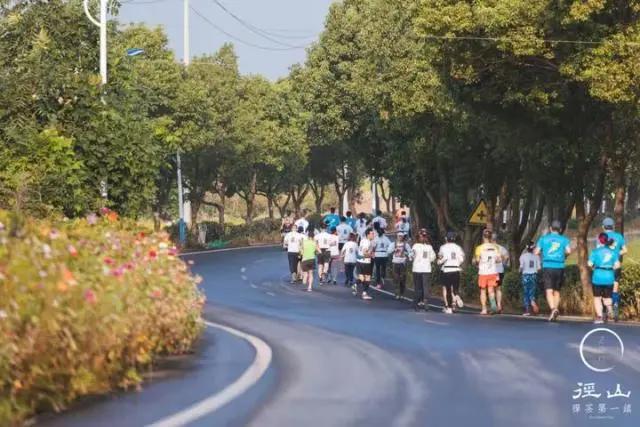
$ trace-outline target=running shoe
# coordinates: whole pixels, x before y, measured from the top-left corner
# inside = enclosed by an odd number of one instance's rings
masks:
[[[357,296],[358,292],[357,285],[355,284],[351,286],[352,290],[352,294],[355,296]]]
[[[367,294],[366,290],[365,292],[362,293],[362,299],[365,300],[372,300],[373,298]]]
[[[454,300],[455,300],[455,304],[459,307],[457,308],[462,308],[464,307],[464,303],[462,299],[459,295],[455,295]]]
[[[334,281],[332,282],[334,286],[337,285],[337,281],[336,280],[332,280]]]
[[[421,301],[417,303],[418,307],[424,307],[425,305],[424,301]]]
[[[306,292],[307,291],[308,292],[312,292],[312,288],[307,288]]]
[[[601,325],[599,324],[604,324],[605,322],[602,317],[596,317],[595,321],[594,319],[594,324]]]
[[[550,321],[548,322],[552,322],[556,321],[559,315],[559,311],[557,309],[553,309],[551,313],[548,320]]]
[[[531,304],[532,309],[534,314],[538,314],[540,310],[539,311],[539,307],[535,301],[532,301]]]
[[[395,296],[395,300],[400,300],[401,298],[401,296],[397,294]]]
[[[527,311],[523,313],[522,316],[527,317],[531,316],[531,313],[528,311]]]
[[[382,289],[382,284],[378,284],[374,287],[376,287],[376,289]]]
[[[453,314],[453,310],[451,308],[447,307],[444,309],[444,313],[447,314]]]
[[[291,274],[291,278],[290,282],[291,284],[295,284],[296,280],[296,274],[294,273]]]
[[[486,309],[484,311],[483,309],[480,313],[480,315],[484,316],[488,315],[488,313]]]

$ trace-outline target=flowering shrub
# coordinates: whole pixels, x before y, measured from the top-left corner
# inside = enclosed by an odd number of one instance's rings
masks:
[[[114,212],[107,211],[76,221],[50,221],[22,220],[19,229],[6,230],[5,224],[14,223],[6,212],[0,212],[0,425],[18,424],[31,413],[47,409],[60,410],[77,396],[106,392],[116,387],[134,387],[140,385],[142,369],[149,367],[156,355],[188,352],[201,330],[201,314],[204,298],[197,288],[198,278],[191,275],[186,264],[176,257],[177,253],[166,233],[149,234],[132,223],[122,222]]]

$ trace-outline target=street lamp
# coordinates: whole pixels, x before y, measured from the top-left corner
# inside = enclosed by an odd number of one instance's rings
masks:
[[[89,10],[89,0],[84,0],[83,4],[85,13],[87,17],[92,23],[100,28],[100,39],[99,43],[100,51],[100,58],[99,63],[101,79],[101,84],[104,85],[107,83],[107,0],[100,0],[100,21],[96,20],[91,14]]]

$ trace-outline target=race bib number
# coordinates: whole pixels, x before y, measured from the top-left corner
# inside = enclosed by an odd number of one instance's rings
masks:
[[[535,262],[532,260],[530,260],[529,264],[529,268],[533,269],[535,266]]]
[[[323,245],[327,245],[328,244],[328,240],[327,239],[323,239]]]
[[[349,251],[350,254],[353,254],[354,253],[354,249],[352,248],[350,248]]]
[[[428,254],[427,251],[423,251],[422,256],[423,259],[427,259],[428,258]]]
[[[454,252],[449,255],[451,255],[451,259],[454,260],[458,259],[457,258],[457,254]]]

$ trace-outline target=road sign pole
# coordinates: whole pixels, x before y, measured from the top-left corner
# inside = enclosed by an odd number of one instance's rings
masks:
[[[184,215],[184,200],[181,164],[180,150],[178,149],[176,153],[177,181],[178,190],[179,224],[179,240],[181,245],[186,244],[186,225]],[[189,19],[189,0],[183,0],[183,59],[185,67],[189,65],[190,59]]]

